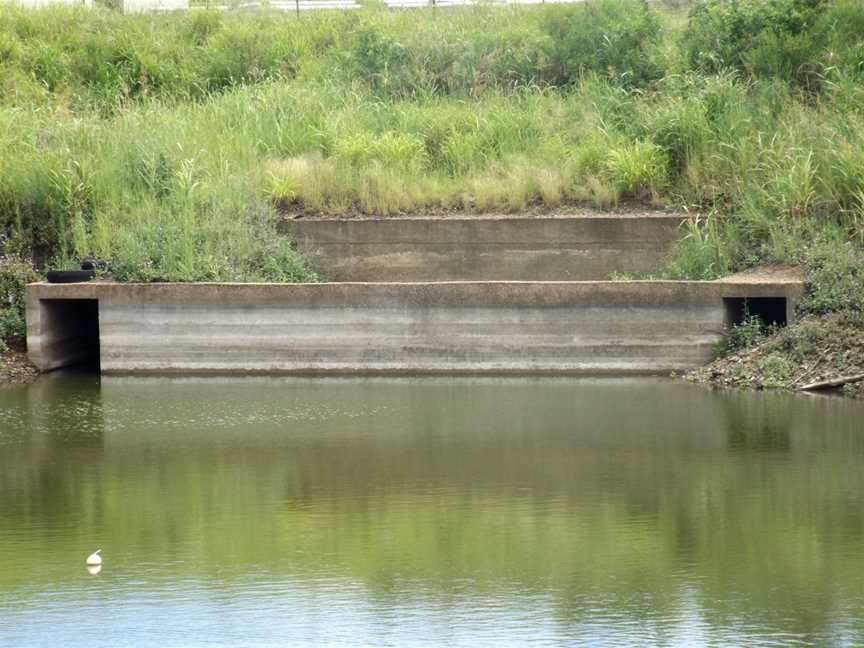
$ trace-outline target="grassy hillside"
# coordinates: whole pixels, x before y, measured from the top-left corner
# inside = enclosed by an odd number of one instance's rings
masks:
[[[594,0],[583,5],[392,12],[380,9],[288,15],[193,12],[166,16],[124,16],[106,11],[0,9],[0,226],[3,254],[61,268],[89,255],[107,260],[115,277],[131,280],[294,280],[314,278],[288,243],[274,235],[278,213],[400,213],[431,210],[514,211],[579,203],[605,208],[629,202],[686,208],[702,215],[687,231],[664,276],[709,278],[762,261],[811,262],[844,245],[856,266],[864,239],[864,5],[858,0],[706,0],[675,14],[634,0]],[[13,261],[0,263],[0,273],[17,276],[23,266]],[[13,322],[0,336],[21,331]]]

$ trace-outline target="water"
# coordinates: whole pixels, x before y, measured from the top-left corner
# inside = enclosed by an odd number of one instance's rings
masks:
[[[687,645],[861,645],[864,640],[864,404],[828,398],[721,392],[669,381],[485,380],[99,379],[86,376],[55,376],[25,388],[0,389],[0,646],[330,646]],[[101,546],[106,564],[97,576],[86,572],[84,558]]]

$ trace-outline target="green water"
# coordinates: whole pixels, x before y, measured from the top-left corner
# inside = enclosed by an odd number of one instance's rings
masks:
[[[831,398],[721,392],[669,381],[485,380],[99,379],[85,376],[50,376],[29,387],[0,389],[0,646],[211,646],[800,645],[864,645],[864,404]],[[96,548],[103,548],[104,568],[89,575],[83,559]]]

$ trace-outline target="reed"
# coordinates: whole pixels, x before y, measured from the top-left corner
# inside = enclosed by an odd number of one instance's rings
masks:
[[[106,11],[0,9],[0,227],[5,234],[4,251],[50,266],[67,266],[88,255],[106,259],[120,280],[301,280],[315,277],[275,228],[280,215],[357,212],[380,214],[456,210],[471,212],[541,210],[576,204],[607,208],[629,203],[689,209],[701,214],[701,225],[687,230],[664,275],[707,278],[761,261],[801,261],[813,240],[837,237],[859,247],[864,239],[864,29],[864,8],[857,0],[785,0],[699,1],[687,12],[654,8],[636,0],[597,0],[583,6],[477,7],[463,10],[392,12],[371,7],[358,11],[295,15],[195,12],[166,16],[125,16]],[[771,56],[794,51],[807,69],[773,65]],[[746,10],[759,19],[741,23]]]

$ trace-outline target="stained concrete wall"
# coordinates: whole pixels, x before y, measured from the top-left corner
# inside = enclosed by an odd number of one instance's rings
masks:
[[[718,282],[455,282],[451,283],[211,284],[35,284],[28,287],[28,345],[31,358],[40,369],[56,367],[56,321],[45,316],[51,299],[98,299],[101,366],[103,373],[588,373],[652,373],[691,368],[707,361],[725,326],[724,296],[780,296],[796,298],[803,288],[800,284],[741,285]]]
[[[656,271],[680,235],[681,214],[658,214],[549,216],[541,217],[502,216],[438,218],[418,217],[330,219],[304,218],[284,221],[282,228],[311,259],[314,266],[331,281],[560,280],[604,280],[614,273],[647,273]]]

